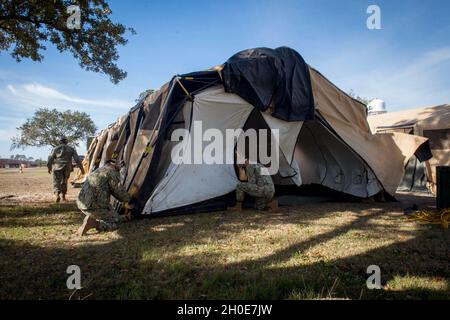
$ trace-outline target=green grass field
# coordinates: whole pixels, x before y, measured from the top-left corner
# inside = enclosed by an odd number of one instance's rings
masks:
[[[117,232],[101,234],[93,232],[81,239],[74,235],[83,218],[73,203],[59,205],[42,203],[22,205],[0,205],[0,299],[142,299],[329,299],[448,299],[450,295],[449,283],[450,233],[434,225],[423,225],[404,220],[401,204],[325,203],[280,208],[280,213],[260,213],[252,210],[239,213],[223,212],[137,220],[123,224]],[[383,290],[370,290],[366,288],[367,267],[373,264],[380,266]],[[81,290],[68,290],[66,286],[66,270],[69,265],[78,265],[81,269]]]

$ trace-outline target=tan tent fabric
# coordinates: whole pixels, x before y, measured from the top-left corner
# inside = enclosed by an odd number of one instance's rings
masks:
[[[165,106],[163,102],[167,96],[168,90],[168,84],[165,84],[161,89],[148,96],[144,102],[144,106],[145,118],[137,134],[128,163],[128,174],[125,182],[125,186],[130,186],[129,189],[132,194],[136,194],[141,186],[146,175],[152,158],[153,152],[151,148],[148,150],[149,154],[143,158],[143,155],[146,151],[146,147],[149,142],[155,140],[158,134],[158,131],[163,113],[161,109]]]
[[[100,164],[101,167],[106,161],[111,159],[114,152],[116,148],[117,144],[121,132],[126,123],[127,116],[126,115],[121,117],[108,129],[108,137],[106,142],[105,143]]]
[[[392,135],[394,141],[402,153],[405,159],[403,165],[407,164],[409,158],[412,157],[417,149],[417,147],[421,145],[427,141],[428,139],[423,137],[402,133],[393,132]]]
[[[70,181],[71,184],[75,187],[77,187],[84,183],[85,179],[86,180],[88,169],[89,171],[89,162],[86,158],[82,161],[82,165],[84,169],[85,173],[84,175],[82,174],[80,169],[77,167],[74,168],[73,173],[73,177]]]
[[[450,104],[445,104],[434,106],[404,110],[367,117],[372,131],[377,133],[401,131],[404,128],[415,135],[430,139],[430,145],[433,156],[431,159],[425,162],[425,169],[430,189],[435,193],[436,179],[436,166],[450,166]],[[401,149],[407,148],[404,139],[395,141]]]
[[[388,193],[394,194],[404,174],[404,168],[403,164],[406,160],[405,156],[395,142],[392,134],[386,134],[372,135],[367,121],[365,105],[353,99],[335,86],[317,71],[310,67],[310,73],[312,86],[316,109],[348,145],[368,163],[383,186]],[[411,143],[415,140],[412,136]]]
[[[95,136],[92,140],[90,145],[89,145],[87,154],[86,154],[85,158],[90,166],[91,161],[92,162],[94,154],[98,141],[98,136]],[[86,172],[88,172],[87,170]]]
[[[124,148],[123,154],[123,158],[126,164],[129,165],[130,163],[130,159],[134,146],[136,136],[137,126],[139,125],[137,122],[140,109],[136,108],[135,110],[131,111],[129,117],[130,135]]]
[[[92,172],[96,167],[100,163],[102,155],[104,145],[108,137],[108,129],[103,129],[100,133],[97,138],[97,142],[95,148],[95,150],[93,154],[92,159],[89,166],[89,172]]]
[[[78,168],[74,168],[74,177],[70,182],[74,185],[78,184],[79,185],[80,185],[85,181],[86,177],[89,172],[91,164],[95,163],[93,159],[94,155],[94,151],[95,152],[98,141],[99,136],[95,136],[92,140],[88,148],[87,154],[86,155],[82,163],[85,170],[85,174],[83,176]]]
[[[370,132],[369,126],[367,121],[365,105],[349,96],[338,88],[315,69],[309,66],[312,87],[316,107],[322,114],[326,114],[330,117],[334,118],[353,127],[357,127],[361,132]]]

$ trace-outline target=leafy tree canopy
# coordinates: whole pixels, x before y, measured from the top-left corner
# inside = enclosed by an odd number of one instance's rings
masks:
[[[78,1],[64,0],[1,0],[0,5],[0,52],[7,51],[19,62],[24,58],[29,58],[35,61],[42,61],[43,57],[42,52],[46,47],[47,42],[53,43],[60,52],[69,51],[78,61],[80,66],[86,70],[103,73],[109,76],[112,83],[117,83],[126,77],[127,73],[119,68],[116,64],[119,57],[117,50],[117,45],[125,45],[128,41],[123,37],[127,30],[134,34],[134,30],[119,23],[115,23],[110,20],[111,10],[106,0],[82,0]],[[79,7],[79,12],[74,11],[71,6],[75,4]]]
[[[350,92],[348,92],[348,95],[364,104],[365,105],[367,106],[370,101],[371,100],[365,97],[362,97],[358,95],[355,94],[353,90],[350,90]]]
[[[137,102],[138,102],[144,99],[149,95],[155,92],[155,90],[153,89],[148,89],[140,93],[137,99],[134,100]]]
[[[77,145],[79,141],[95,134],[96,128],[93,122],[88,114],[84,112],[74,111],[69,110],[62,112],[54,109],[41,108],[37,110],[32,118],[27,120],[24,124],[17,128],[21,132],[18,136],[12,139],[12,149],[17,148],[24,148],[27,146],[41,147],[46,146],[56,146],[60,144],[59,140],[63,136],[67,137],[70,144]]]
[[[28,157],[25,155],[19,154],[15,154],[17,155],[12,155],[11,154],[10,159],[15,160],[19,160],[24,161],[28,160]]]

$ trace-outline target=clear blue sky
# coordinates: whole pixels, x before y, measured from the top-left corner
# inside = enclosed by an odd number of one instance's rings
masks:
[[[375,1],[355,0],[331,1],[271,1],[267,0],[215,1],[179,1],[167,0],[162,1],[110,1],[114,20],[134,28],[138,35],[128,35],[129,43],[120,49],[119,65],[128,72],[128,77],[118,85],[111,84],[107,76],[82,70],[69,53],[60,54],[49,44],[42,64],[24,60],[18,64],[4,51],[0,56],[0,156],[7,157],[14,152],[45,158],[49,150],[32,148],[10,151],[10,138],[16,134],[15,128],[31,116],[37,107],[53,107],[63,110],[70,108],[89,112],[99,128],[103,128],[132,107],[138,94],[148,88],[158,88],[175,74],[200,70],[222,63],[236,52],[247,48],[263,46],[272,47],[289,46],[297,50],[307,62],[319,70],[345,92],[352,89],[361,96],[385,99],[389,111],[450,102],[450,1],[444,0],[423,1],[419,0]],[[381,7],[381,30],[366,29],[367,8],[372,3]],[[79,153],[85,153],[84,147],[80,146]]]

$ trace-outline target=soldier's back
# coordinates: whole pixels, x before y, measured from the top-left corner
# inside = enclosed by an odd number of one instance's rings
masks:
[[[257,185],[262,186],[273,185],[273,181],[271,177],[268,173],[268,169],[257,162],[256,164],[250,164],[248,165],[249,169],[248,171],[249,175],[253,175],[254,177],[255,178],[251,179],[251,177],[248,178],[252,180],[257,184]]]
[[[54,166],[53,170],[56,170],[65,168],[72,165],[72,157],[74,153],[74,149],[67,145],[63,144],[58,146],[53,150],[54,158],[55,156],[54,162]]]

